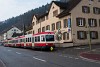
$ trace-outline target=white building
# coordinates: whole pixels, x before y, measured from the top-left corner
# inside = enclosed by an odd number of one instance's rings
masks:
[[[4,40],[7,39],[12,38],[13,33],[22,33],[22,31],[16,27],[13,27],[10,29],[5,33],[4,34]]]

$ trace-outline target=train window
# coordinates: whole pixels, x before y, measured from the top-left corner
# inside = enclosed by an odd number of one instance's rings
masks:
[[[38,42],[40,42],[40,36],[38,36]]]
[[[26,37],[26,41],[27,43],[27,39]]]
[[[28,38],[28,42],[30,42],[30,38]]]
[[[41,41],[45,41],[45,36],[41,36]]]
[[[22,42],[21,38],[20,41],[21,42]]]
[[[32,43],[34,43],[34,37],[32,37]]]
[[[31,41],[31,36],[30,38],[30,43]]]
[[[18,40],[16,40],[16,43],[18,43]]]
[[[22,38],[21,40],[20,38],[20,42],[23,42]]]
[[[37,37],[35,37],[35,42],[37,42]]]
[[[46,41],[54,41],[54,35],[46,35]]]
[[[25,39],[21,39],[23,40],[24,43],[25,41]]]

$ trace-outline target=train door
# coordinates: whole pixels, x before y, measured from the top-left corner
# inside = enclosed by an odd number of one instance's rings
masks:
[[[32,47],[34,50],[34,39],[35,39],[33,35],[32,40]]]

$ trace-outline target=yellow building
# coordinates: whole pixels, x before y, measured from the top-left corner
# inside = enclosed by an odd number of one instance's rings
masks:
[[[40,16],[38,15],[34,15],[33,18],[32,22],[33,28],[33,34],[41,32],[48,30],[53,31],[55,32],[55,36],[58,31],[61,31],[60,35],[61,39],[57,40],[59,39],[56,37],[56,41],[54,42],[58,43],[62,43],[63,44],[59,46],[63,47],[74,46],[80,45],[84,45],[88,44],[91,39],[91,43],[94,44],[100,43],[100,0],[69,0],[69,1],[65,3],[66,2],[52,1],[52,2],[49,10],[44,14]]]

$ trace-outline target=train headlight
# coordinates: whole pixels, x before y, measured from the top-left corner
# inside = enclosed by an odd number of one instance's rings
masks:
[[[46,45],[48,45],[47,42]]]

